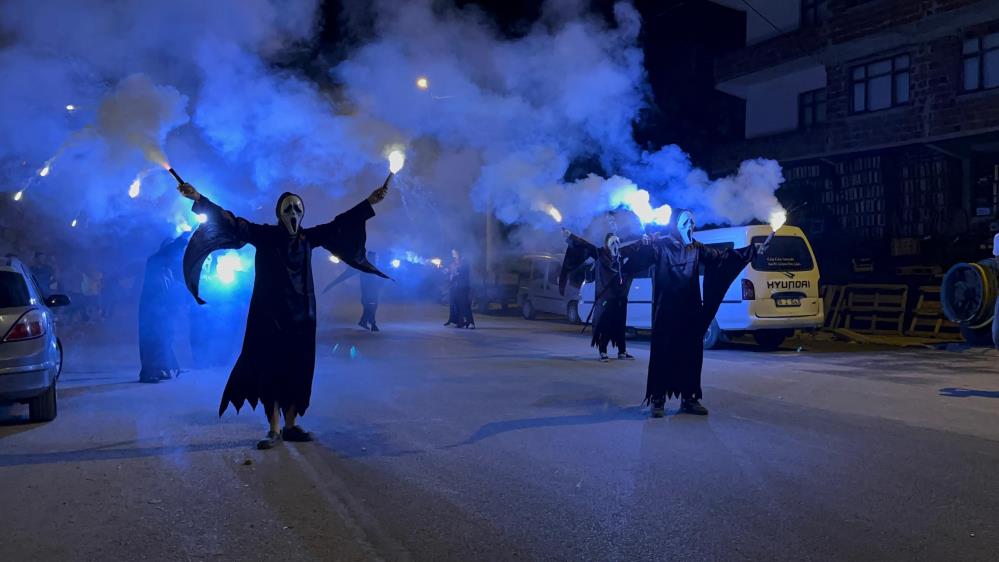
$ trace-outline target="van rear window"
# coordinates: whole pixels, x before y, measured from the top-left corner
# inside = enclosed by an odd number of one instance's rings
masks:
[[[802,238],[793,236],[776,236],[771,243],[768,252],[764,255],[757,255],[752,262],[753,269],[759,271],[807,271],[813,269],[814,265],[811,254],[806,243]],[[752,238],[752,244],[763,243],[767,238],[763,236]]]

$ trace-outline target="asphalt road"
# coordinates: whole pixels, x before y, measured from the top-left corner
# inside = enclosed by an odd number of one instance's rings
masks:
[[[302,424],[320,439],[261,452],[252,448],[265,429],[261,412],[215,415],[226,369],[193,369],[178,380],[156,385],[136,384],[137,351],[107,335],[88,334],[67,343],[67,365],[60,389],[60,416],[50,424],[27,424],[21,407],[0,409],[0,560],[996,560],[999,556],[999,376],[995,351],[891,350],[805,340],[774,354],[739,346],[707,353],[704,371],[706,418],[677,414],[674,399],[666,419],[652,420],[642,408],[648,343],[633,342],[634,362],[599,363],[579,330],[557,322],[481,316],[475,332],[443,328],[443,309],[383,307],[380,334],[362,332],[346,318],[324,323],[312,407]]]

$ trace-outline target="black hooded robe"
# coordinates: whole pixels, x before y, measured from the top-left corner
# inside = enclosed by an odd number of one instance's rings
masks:
[[[177,309],[179,309],[183,290],[179,282],[182,272],[182,255],[187,243],[188,235],[183,235],[163,244],[158,251],[148,258],[146,264],[138,311],[140,364],[141,362],[140,381],[155,381],[175,375],[180,369],[173,347],[175,338]]]
[[[381,293],[385,280],[381,277],[374,274],[361,274],[359,283],[360,287],[360,300],[362,307],[362,311],[361,322],[366,322],[372,324],[376,323],[376,315]],[[329,290],[357,274],[358,270],[348,269],[331,282],[324,288],[323,293],[329,292]]]
[[[452,263],[449,272],[449,323],[455,324],[459,327],[465,327],[475,324],[472,311],[471,294],[471,283],[470,268],[464,260],[460,260],[456,263]]]
[[[638,248],[634,260],[638,266],[653,266],[653,314],[647,386],[645,401],[654,403],[677,396],[687,399],[701,399],[701,374],[703,359],[703,337],[714,317],[728,288],[741,271],[756,256],[757,246],[751,245],[743,248],[722,250],[709,248],[696,241],[687,245],[674,236],[669,236]],[[704,276],[702,296],[698,273],[702,266]]]
[[[276,403],[285,415],[292,407],[298,415],[305,415],[310,403],[316,348],[316,310],[311,257],[312,248],[322,246],[348,264],[363,271],[385,276],[367,261],[365,247],[366,236],[365,222],[375,214],[371,204],[365,200],[328,223],[300,230],[296,236],[290,236],[283,226],[256,224],[236,217],[203,196],[193,205],[193,212],[207,214],[208,220],[193,235],[184,258],[184,270],[188,287],[199,303],[198,286],[202,263],[212,251],[224,248],[238,248],[249,242],[256,248],[254,281],[242,350],[223,393],[219,409],[220,417],[231,402],[237,413],[247,400],[254,409],[259,401],[269,414]]]
[[[591,347],[597,347],[602,352],[606,352],[608,344],[612,344],[620,353],[626,353],[627,306],[631,285],[637,271],[633,266],[629,255],[634,247],[625,248],[616,260],[606,247],[599,248],[584,239],[574,235],[570,235],[559,278],[560,292],[563,296],[569,274],[588,259],[593,259],[595,263],[594,272],[594,307],[592,311],[592,330]]]

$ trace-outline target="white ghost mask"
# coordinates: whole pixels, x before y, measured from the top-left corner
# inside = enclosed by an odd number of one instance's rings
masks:
[[[615,235],[610,235],[606,240],[605,244],[612,257],[617,257],[620,253],[620,239]]]
[[[296,195],[291,194],[287,194],[280,199],[278,206],[278,219],[290,235],[296,235],[299,231],[304,213],[304,204],[301,198]]]
[[[684,244],[688,245],[693,242],[692,236],[696,226],[695,218],[692,212],[688,211],[683,211],[677,220],[677,229]]]

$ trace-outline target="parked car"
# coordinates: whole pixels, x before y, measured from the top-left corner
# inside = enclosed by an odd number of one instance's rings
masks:
[[[0,258],[0,369],[0,403],[28,403],[30,419],[37,422],[53,420],[57,414],[56,384],[62,369],[63,358],[62,347],[57,335],[52,308],[69,305],[69,298],[64,295],[52,295],[45,297],[27,267],[18,258]]]
[[[810,244],[802,231],[797,227],[783,226],[771,243],[769,251],[763,256],[759,256],[741,272],[729,288],[715,317],[704,336],[704,348],[710,349],[730,336],[750,332],[761,347],[775,349],[797,329],[818,329],[824,324],[824,310],[819,293],[819,268]],[[771,232],[768,225],[757,225],[701,231],[696,233],[696,239],[709,247],[730,248],[763,242]],[[652,281],[647,274],[635,279],[629,296],[628,326],[635,329],[652,329]],[[586,318],[593,306],[594,290],[592,281],[582,284],[578,298],[578,311],[569,314],[570,318]]]
[[[518,269],[520,279],[517,300],[525,319],[534,319],[539,311],[560,316],[567,316],[570,322],[577,322],[578,318],[573,315],[577,312],[578,287],[567,287],[565,296],[559,294],[558,279],[563,259],[562,254],[532,254],[523,257]]]

